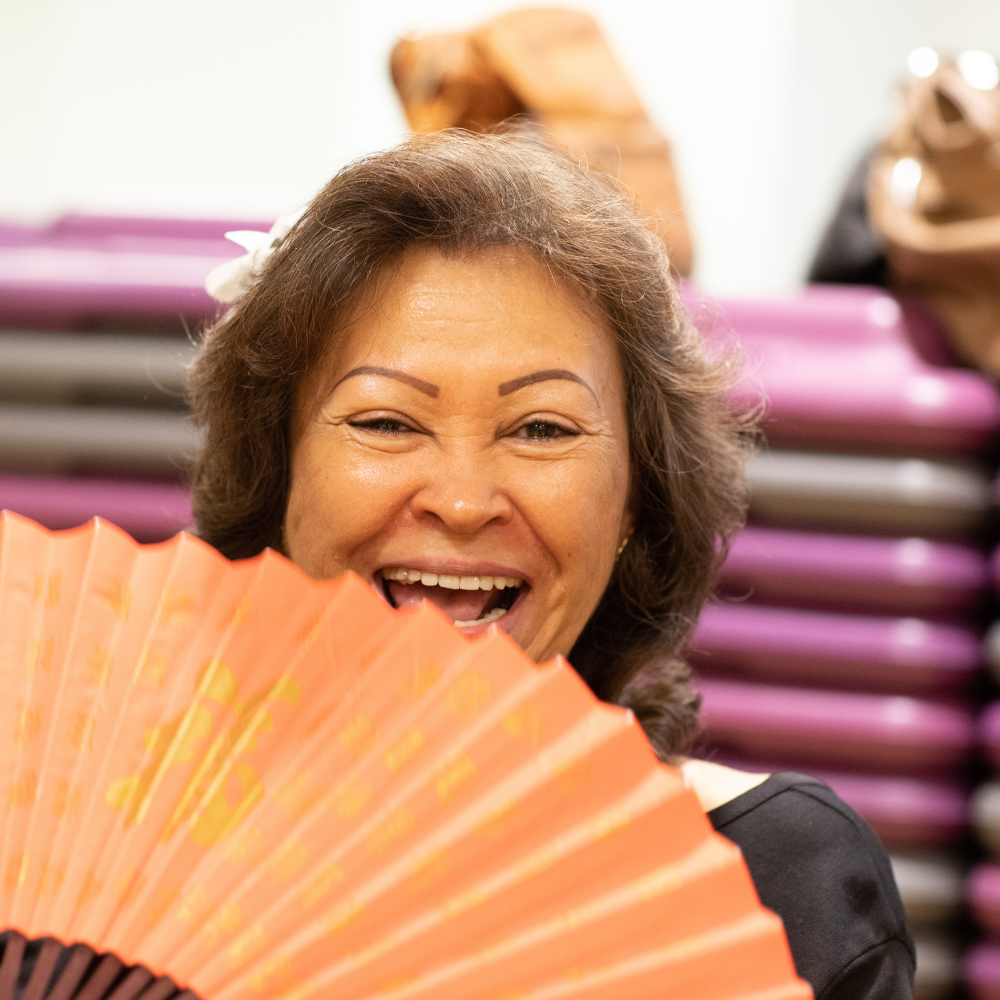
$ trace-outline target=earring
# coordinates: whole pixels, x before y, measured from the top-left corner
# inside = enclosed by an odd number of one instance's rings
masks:
[[[614,560],[615,564],[618,561],[629,541],[633,532],[630,531],[625,537],[617,549]]]

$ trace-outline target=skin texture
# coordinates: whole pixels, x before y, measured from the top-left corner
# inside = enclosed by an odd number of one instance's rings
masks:
[[[434,249],[408,249],[398,269],[386,276],[301,386],[293,418],[291,486],[285,524],[285,546],[289,557],[314,578],[330,578],[350,568],[384,595],[381,570],[393,566],[462,576],[500,574],[525,580],[515,603],[498,624],[537,662],[569,651],[608,585],[618,547],[631,530],[628,506],[629,463],[623,384],[612,333],[573,290],[561,284],[531,256],[520,250],[490,249],[474,256],[445,256]],[[427,597],[455,620],[472,620],[499,598],[500,592],[467,592],[395,583],[387,588],[399,607]],[[465,627],[474,636],[490,626]]]
[[[680,768],[686,785],[694,790],[704,811],[708,812],[750,790],[765,781],[770,775],[766,773],[746,773],[712,762],[693,759],[688,759],[682,763]]]

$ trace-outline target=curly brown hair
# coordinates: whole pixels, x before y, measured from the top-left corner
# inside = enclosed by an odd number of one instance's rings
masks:
[[[411,138],[395,148],[360,159],[336,174],[272,254],[262,275],[239,303],[207,328],[189,380],[192,409],[207,441],[193,469],[193,504],[201,536],[230,558],[250,557],[268,546],[280,549],[290,478],[290,417],[297,388],[363,297],[412,244],[432,245],[447,253],[474,253],[488,247],[515,247],[531,253],[603,318],[616,339],[626,394],[634,533],[597,608],[570,653],[570,660],[598,697],[632,707],[662,758],[681,752],[695,735],[700,698],[690,689],[688,669],[678,655],[711,592],[718,564],[745,517],[745,437],[725,398],[734,370],[730,359],[710,361],[674,287],[664,246],[643,224],[633,204],[610,177],[589,172],[536,137],[514,134],[439,133]]]

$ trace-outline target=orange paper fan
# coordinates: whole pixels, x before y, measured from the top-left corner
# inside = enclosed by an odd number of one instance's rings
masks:
[[[0,970],[0,996],[163,1000],[181,986],[208,1000],[323,997],[339,1000],[512,1000],[684,998],[798,1000],[812,995],[795,974],[780,921],[761,907],[739,850],[715,832],[676,771],[658,763],[631,714],[599,702],[562,659],[537,667],[501,632],[470,642],[432,606],[394,612],[354,575],[316,583],[274,552],[233,564],[190,535],[143,547],[106,522],[55,533],[9,513],[0,518],[0,789],[4,810],[0,875],[0,929],[7,928]]]

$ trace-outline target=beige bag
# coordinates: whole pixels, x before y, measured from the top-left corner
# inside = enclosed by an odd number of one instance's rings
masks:
[[[650,120],[595,21],[587,14],[561,9],[535,9],[505,14],[466,34],[441,34],[399,41],[391,56],[392,77],[414,131],[432,131],[455,127],[484,132],[512,115],[525,115],[544,126],[572,154],[581,154],[591,168],[614,176],[631,191],[668,247],[673,265],[683,277],[691,273],[692,242],[685,222],[667,141]]]
[[[872,224],[885,243],[892,285],[897,291],[921,297],[946,327],[958,358],[1000,378],[1000,88],[966,71],[979,86],[973,86],[952,60],[940,59],[935,70],[924,76],[911,75],[905,86],[897,122],[878,152],[869,175],[868,204]],[[984,53],[973,53],[982,60]]]

